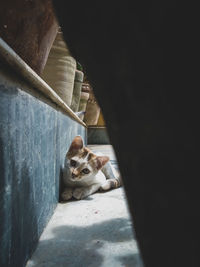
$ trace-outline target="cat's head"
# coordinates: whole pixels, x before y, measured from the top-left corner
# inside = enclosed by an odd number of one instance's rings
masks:
[[[72,143],[66,155],[67,164],[70,171],[70,179],[79,181],[77,180],[85,179],[89,177],[96,175],[99,170],[109,161],[109,157],[105,156],[99,156],[95,155],[92,151],[83,145],[83,141],[81,137],[80,136],[76,136],[72,142]]]

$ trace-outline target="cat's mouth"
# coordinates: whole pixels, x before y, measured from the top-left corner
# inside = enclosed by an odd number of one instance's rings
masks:
[[[81,178],[77,177],[71,176],[71,180],[74,181],[76,181],[80,179]]]

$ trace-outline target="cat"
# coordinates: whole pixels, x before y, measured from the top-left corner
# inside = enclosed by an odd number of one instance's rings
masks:
[[[61,198],[64,202],[73,198],[78,200],[83,199],[96,192],[99,190],[102,191],[106,191],[113,188],[117,188],[121,186],[122,182],[119,174],[115,168],[110,164],[108,156],[101,155],[100,153],[93,153],[89,148],[84,146],[81,136],[76,136],[72,142],[70,148],[66,154],[63,172],[63,180],[65,188],[61,195]]]

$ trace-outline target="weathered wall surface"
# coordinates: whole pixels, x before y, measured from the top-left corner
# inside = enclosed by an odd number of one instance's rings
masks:
[[[59,177],[65,154],[71,142],[75,135],[80,135],[85,139],[85,128],[60,111],[57,107],[42,96],[24,83],[13,73],[4,66],[0,66],[0,163],[0,266],[17,266],[22,267],[31,254],[37,243],[39,237],[52,214],[59,198]]]

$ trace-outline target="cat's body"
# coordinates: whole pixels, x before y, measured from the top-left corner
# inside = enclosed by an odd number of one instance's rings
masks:
[[[104,156],[99,153],[95,153],[86,147],[83,146],[83,142],[80,136],[77,136],[73,141],[66,155],[64,168],[63,171],[63,180],[66,187],[61,196],[64,201],[71,199],[72,197],[76,199],[82,199],[94,193],[99,190],[105,191],[110,189],[119,187],[121,184],[121,180],[119,175],[115,169],[112,166],[107,156]]]

